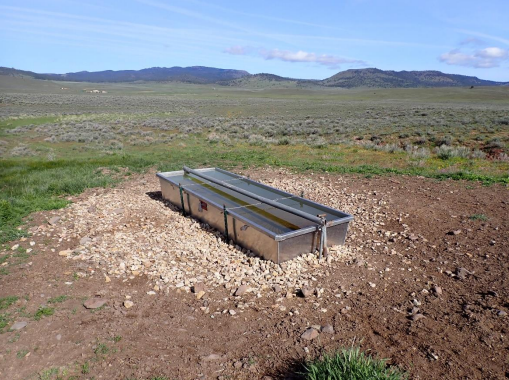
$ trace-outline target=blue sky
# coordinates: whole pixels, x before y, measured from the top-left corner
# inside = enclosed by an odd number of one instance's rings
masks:
[[[372,67],[387,70],[439,70],[444,72],[476,76],[483,79],[509,81],[509,0],[423,0],[349,0],[281,1],[158,0],[36,0],[0,0],[0,65],[38,72],[64,73],[85,70],[89,71],[181,66],[205,66],[246,70],[252,73],[266,72],[289,77],[323,79],[345,69]]]

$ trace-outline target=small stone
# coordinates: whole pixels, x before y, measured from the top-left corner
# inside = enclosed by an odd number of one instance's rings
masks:
[[[461,234],[462,231],[460,230],[451,230],[453,231],[450,231],[446,234],[450,235],[454,235],[455,236]]]
[[[373,288],[377,287],[376,286],[376,284],[374,283],[369,282],[369,286]]]
[[[433,289],[434,293],[438,296],[441,296],[443,293],[442,288],[438,286],[434,286]]]
[[[237,314],[235,310],[231,309],[229,311],[230,316],[231,314],[232,316]]]
[[[201,360],[202,362],[206,362],[213,361],[221,359],[221,355],[215,354],[210,354],[210,355],[202,357]]]
[[[313,295],[314,293],[314,289],[306,286],[305,286],[301,288],[301,293],[303,297],[307,298]]]
[[[201,290],[203,291],[201,291],[197,293],[196,294],[196,299],[198,299],[198,300],[202,298],[205,294],[205,291]]]
[[[305,340],[312,340],[318,337],[319,333],[317,330],[311,327],[310,326],[301,336],[301,338]]]
[[[456,267],[455,273],[458,278],[462,280],[466,278],[467,274],[469,274],[468,270],[464,269],[466,268],[459,267],[457,269]]]
[[[113,213],[119,215],[119,214],[123,214],[124,213],[124,209],[122,208],[117,208],[113,210]]]
[[[237,361],[233,364],[234,368],[238,369],[242,368],[242,364],[243,365],[241,361]]]
[[[193,293],[195,293],[197,294],[203,291],[204,293],[205,291],[205,284],[203,282],[199,282],[195,284],[192,289]]]
[[[101,307],[107,303],[107,300],[102,298],[90,298],[84,302],[83,306],[88,309],[97,309],[97,308]]]
[[[16,322],[9,328],[12,330],[20,330],[27,326],[28,323],[23,321],[21,322]]]
[[[51,225],[54,225],[59,222],[61,218],[57,216],[53,217],[47,222]]]
[[[155,295],[158,294],[154,291],[149,291],[148,290],[147,295]]]
[[[59,256],[65,256],[67,257],[71,255],[73,251],[69,249],[67,250],[63,250],[58,253]]]
[[[282,290],[281,286],[277,285],[276,284],[273,288],[274,292],[277,293],[281,293],[282,291]]]
[[[411,320],[413,321],[417,321],[426,317],[422,314],[418,313],[413,315],[412,314]]]
[[[504,310],[500,310],[497,312],[497,316],[502,317],[507,316],[507,312],[503,311]]]
[[[86,237],[81,238],[80,241],[80,245],[85,245],[93,241],[92,240],[91,238],[86,236]]]
[[[107,283],[111,282],[111,280],[109,276],[105,275],[105,282]]]
[[[16,244],[12,246],[11,249],[12,250],[14,251],[15,250],[19,248],[19,244]]]
[[[177,287],[175,288],[180,288],[184,286],[185,285],[184,282],[180,282],[175,285]]]
[[[234,295],[237,296],[241,296],[247,292],[249,288],[248,285],[241,285],[236,291]]]
[[[36,243],[34,241],[30,241],[30,244],[29,242],[30,246],[34,246]]]
[[[334,329],[332,325],[328,324],[326,325],[321,328],[321,332],[324,333],[330,334],[334,334]]]
[[[86,210],[90,213],[92,213],[96,212],[97,209],[95,205],[93,205],[91,206]]]
[[[57,340],[60,341],[62,337],[61,333],[60,335],[59,333],[56,337]]]
[[[127,309],[128,309],[134,306],[134,303],[133,302],[129,300],[125,300],[123,303],[124,307]]]

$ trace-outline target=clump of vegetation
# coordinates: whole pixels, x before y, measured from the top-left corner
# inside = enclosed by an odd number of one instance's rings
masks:
[[[50,307],[42,306],[35,312],[34,317],[34,319],[37,321],[43,318],[44,317],[53,315],[55,311],[55,309]]]
[[[326,354],[320,358],[305,364],[305,372],[303,373],[305,380],[365,380],[369,379],[392,380],[402,380],[408,378],[407,374],[395,367],[387,366],[387,360],[373,358],[360,351],[360,348],[349,348],[340,351],[331,355]]]
[[[21,349],[23,350],[19,350],[16,355],[18,359],[21,359],[25,357],[29,352],[29,350],[25,349]]]
[[[474,220],[487,221],[489,219],[486,215],[482,214],[474,214],[470,216],[469,219]]]
[[[109,353],[110,349],[106,344],[102,343],[98,343],[95,349],[94,350],[94,354],[99,355],[105,355]]]
[[[62,295],[60,296],[54,297],[49,299],[48,302],[50,304],[61,303],[65,301],[69,298],[67,295]]]
[[[5,310],[7,309],[19,299],[17,296],[8,296],[6,297],[0,298],[0,310]]]
[[[434,149],[437,156],[441,159],[445,160],[458,157],[463,158],[467,158],[470,156],[471,152],[469,148],[463,146],[453,147],[444,144]]]

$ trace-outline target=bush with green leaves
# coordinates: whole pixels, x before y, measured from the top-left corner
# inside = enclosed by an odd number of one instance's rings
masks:
[[[445,160],[458,157],[463,158],[467,158],[470,156],[471,152],[469,148],[463,146],[453,147],[446,145],[442,145],[439,147],[435,148],[435,152],[437,156],[441,159]]]

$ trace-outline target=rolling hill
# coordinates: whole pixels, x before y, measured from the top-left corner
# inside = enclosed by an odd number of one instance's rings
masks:
[[[443,73],[439,71],[386,71],[374,68],[358,69],[352,69],[340,72],[324,80],[309,80],[289,78],[267,73],[251,74],[243,70],[223,69],[199,66],[191,67],[173,67],[169,68],[157,67],[138,70],[124,70],[116,71],[110,70],[94,72],[83,71],[79,72],[62,74],[43,74],[11,68],[0,67],[0,75],[58,81],[91,82],[99,83],[106,82],[130,82],[141,81],[182,82],[200,84],[215,84],[234,87],[259,88],[289,88],[317,86],[347,88],[367,87],[382,88],[440,87],[491,86],[509,85],[508,82],[498,82],[479,79],[477,77]]]
[[[246,71],[240,70],[221,69],[199,66],[191,67],[175,67],[167,68],[157,67],[138,70],[126,70],[114,71],[110,70],[94,72],[83,71],[79,72],[62,74],[40,74],[31,72],[5,68],[0,68],[0,74],[9,75],[16,75],[31,76],[35,79],[40,79],[62,81],[91,82],[99,83],[102,82],[122,82],[145,81],[173,81],[193,83],[213,83],[240,78],[250,74]]]
[[[373,68],[365,69],[353,69],[340,72],[331,77],[324,80],[320,81],[321,85],[329,87],[341,87],[345,88],[366,87],[389,88],[428,87],[450,87],[473,86],[491,86],[504,85],[505,83],[482,80],[476,77],[452,74],[446,74],[439,71],[386,71]]]

